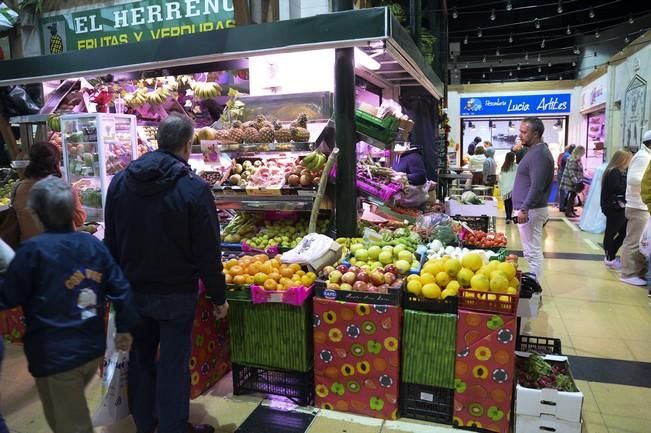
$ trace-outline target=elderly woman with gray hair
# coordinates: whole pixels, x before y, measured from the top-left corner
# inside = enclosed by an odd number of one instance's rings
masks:
[[[21,306],[25,313],[27,327],[24,342],[29,371],[34,377],[47,422],[54,433],[92,433],[93,429],[84,390],[96,373],[106,349],[106,338],[104,320],[105,306],[109,300],[116,310],[116,347],[120,350],[130,350],[131,337],[127,330],[139,319],[130,303],[131,289],[126,278],[106,247],[94,236],[73,230],[73,214],[76,208],[74,193],[62,179],[51,175],[33,184],[27,204],[38,218],[46,231],[23,242],[5,273],[0,276],[0,310]]]

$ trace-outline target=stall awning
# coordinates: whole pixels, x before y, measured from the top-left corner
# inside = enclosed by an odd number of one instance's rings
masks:
[[[381,47],[385,50],[380,69],[376,72],[381,78],[383,70],[393,70],[400,67],[401,79],[393,85],[419,86],[438,98],[443,97],[444,85],[425,60],[406,30],[391,15],[387,8],[374,8],[326,14],[305,18],[239,27],[212,32],[208,32],[94,49],[5,61],[0,69],[0,86],[31,83],[85,76],[95,76],[118,72],[154,70],[240,59],[257,55],[331,48],[354,47]]]

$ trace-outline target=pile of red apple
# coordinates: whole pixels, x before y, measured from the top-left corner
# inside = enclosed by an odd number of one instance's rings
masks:
[[[388,293],[391,286],[395,287],[400,275],[398,268],[392,264],[387,265],[383,268],[377,268],[372,271],[367,271],[354,265],[352,266],[342,264],[336,267],[328,266],[324,268],[321,274],[326,283],[326,288],[331,289],[377,293]]]
[[[507,243],[507,239],[505,234],[501,232],[485,232],[480,230],[476,230],[472,232],[467,232],[464,236],[464,245],[469,246],[483,248],[493,248],[506,247]]]

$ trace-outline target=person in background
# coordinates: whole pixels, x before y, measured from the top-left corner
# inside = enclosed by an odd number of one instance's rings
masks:
[[[641,182],[641,188],[640,192],[642,201],[647,207],[648,212],[651,219],[651,164],[649,164],[646,169]],[[647,286],[648,297],[651,298],[651,254],[648,259],[648,263],[647,282],[646,286]]]
[[[61,156],[59,150],[54,145],[44,142],[37,142],[32,145],[29,154],[29,163],[25,170],[25,178],[17,183],[12,194],[12,205],[15,209],[18,220],[20,233],[20,242],[25,241],[43,232],[43,228],[40,221],[27,204],[32,188],[36,182],[50,175],[62,178],[61,167]],[[78,191],[72,189],[75,203],[72,219],[74,229],[82,225],[86,218],[86,213],[81,204]]]
[[[526,117],[521,123],[519,130],[520,139],[523,147],[528,149],[517,168],[512,195],[513,205],[517,212],[518,227],[523,248],[524,256],[528,264],[529,271],[536,275],[537,280],[542,280],[544,266],[543,265],[544,258],[542,245],[543,227],[548,217],[548,198],[550,194],[554,173],[554,161],[547,144],[543,142],[544,126],[543,122],[537,117]]]
[[[96,237],[73,230],[73,216],[75,209],[74,193],[63,180],[53,176],[49,176],[32,185],[28,205],[43,224],[45,232],[22,243],[18,249],[6,272],[0,276],[0,310],[21,306],[26,316],[26,332],[24,340],[24,349],[30,373],[35,377],[36,385],[48,425],[54,433],[93,433],[93,428],[84,389],[96,374],[106,350],[105,305],[110,301],[116,312],[116,348],[128,352],[132,339],[127,330],[137,322],[137,315],[131,305],[131,291],[129,283],[105,246]]]
[[[485,154],[486,158],[483,164],[483,179],[484,185],[490,186],[494,186],[497,182],[497,165],[494,156],[495,151],[492,147],[485,150]]]
[[[600,201],[600,206],[602,211],[606,217],[606,226],[604,234],[603,243],[605,254],[604,262],[607,267],[615,269],[619,269],[621,264],[617,257],[617,253],[623,242],[626,234],[626,227],[627,223],[625,215],[626,172],[632,157],[631,152],[624,150],[617,150],[611,159],[603,174]],[[651,205],[651,189],[649,192],[649,205]],[[651,176],[648,181],[651,182]]]
[[[639,286],[646,286],[647,259],[639,252],[639,241],[649,218],[648,210],[641,197],[641,184],[643,176],[651,160],[651,129],[643,134],[643,144],[631,159],[627,173],[627,182],[625,198],[626,202],[625,215],[627,221],[626,234],[621,249],[621,262],[620,281],[629,284]]]
[[[410,149],[398,156],[394,161],[392,167],[394,171],[404,173],[406,174],[410,185],[424,185],[427,180],[426,171],[421,148],[416,147],[411,149]]]
[[[487,140],[482,142],[483,145],[486,150],[489,148],[493,147],[492,142]]]
[[[469,144],[467,154],[470,156],[474,155],[476,150],[476,148],[482,140],[481,137],[475,137],[473,141]]]
[[[499,175],[499,189],[504,202],[506,217],[506,224],[510,224],[512,220],[513,205],[512,200],[512,192],[515,180],[517,166],[515,162],[515,152],[509,152],[505,155],[505,159]]]
[[[468,170],[472,172],[473,177],[466,182],[466,186],[468,189],[473,185],[483,185],[483,164],[486,159],[484,146],[478,145],[475,149],[474,153],[469,159]]]
[[[529,149],[528,147],[524,146],[522,142],[520,137],[518,136],[516,139],[514,146],[512,146],[511,151],[515,153],[516,155],[516,163],[519,164]]]
[[[136,308],[142,319],[138,327],[133,329],[134,344],[130,354],[128,381],[130,409],[139,433],[175,433],[212,433],[215,429],[208,424],[193,425],[188,422],[189,412],[191,337],[198,297],[198,283],[200,277],[215,306],[214,315],[218,320],[226,316],[229,307],[225,297],[225,279],[222,269],[219,225],[213,196],[209,184],[194,173],[188,163],[194,132],[192,121],[187,117],[171,114],[160,123],[157,134],[158,150],[146,153],[112,178],[107,193],[105,243],[124,271],[133,288]]]
[[[581,160],[585,154],[585,148],[582,146],[577,146],[572,153],[572,155],[569,159],[563,173],[563,176],[561,180],[560,189],[564,190],[568,193],[564,207],[566,217],[571,218],[577,217],[574,207],[576,199],[577,193],[582,191],[584,187],[583,181],[584,179],[584,172]]]
[[[558,189],[559,211],[565,212],[565,205],[567,198],[568,192],[560,188],[560,186],[564,171],[568,160],[574,150],[576,146],[573,144],[569,144],[571,145],[566,146],[563,153],[560,153],[557,160],[558,172],[557,179],[558,185]]]

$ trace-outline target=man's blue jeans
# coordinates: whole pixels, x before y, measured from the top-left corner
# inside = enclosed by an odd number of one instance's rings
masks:
[[[1,411],[0,413],[0,433],[9,433],[9,431],[2,416]],[[1,371],[1,366],[4,354],[4,346],[3,337],[4,336],[0,335],[0,369]]]
[[[137,310],[142,319],[138,327],[132,330],[133,340],[128,373],[128,390],[130,409],[139,433],[152,433],[158,423],[158,433],[183,433],[188,429],[190,382],[189,362],[191,354],[191,335],[198,294],[170,294],[166,295],[134,292],[134,299]]]

